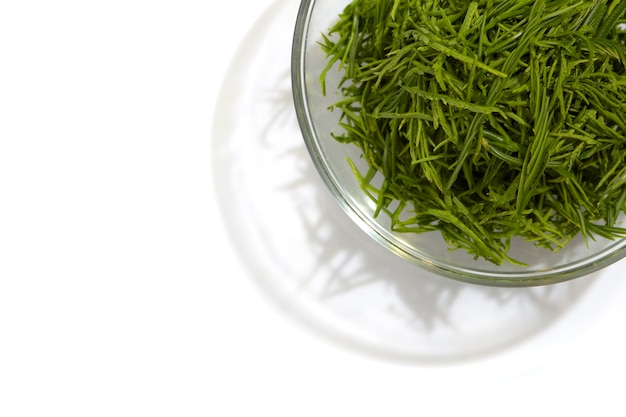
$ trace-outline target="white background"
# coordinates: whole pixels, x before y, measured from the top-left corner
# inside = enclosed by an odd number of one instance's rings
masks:
[[[189,0],[21,1],[0,4],[0,416],[297,416],[580,415],[617,416],[626,413],[624,394],[626,367],[626,286],[623,282],[623,261],[590,278],[583,294],[548,327],[506,348],[460,360],[440,361],[401,361],[349,346],[312,329],[261,291],[225,221],[232,221],[221,209],[212,162],[213,144],[223,132],[214,126],[223,99],[230,97],[223,80],[234,83],[232,63],[247,36],[264,12],[287,7],[288,0],[193,1]],[[289,37],[293,28],[285,24],[284,31]]]

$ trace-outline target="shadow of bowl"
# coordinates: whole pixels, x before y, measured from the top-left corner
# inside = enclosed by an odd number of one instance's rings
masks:
[[[362,232],[343,212],[317,174],[301,137],[292,103],[290,72],[291,35],[298,5],[296,0],[277,0],[255,24],[238,50],[222,87],[214,120],[212,143],[212,164],[218,203],[234,246],[251,277],[278,308],[319,335],[366,354],[386,359],[430,364],[469,360],[490,355],[528,340],[554,324],[585,292],[593,281],[592,276],[551,286],[528,288],[492,288],[466,284],[441,277],[420,269],[388,252]]]

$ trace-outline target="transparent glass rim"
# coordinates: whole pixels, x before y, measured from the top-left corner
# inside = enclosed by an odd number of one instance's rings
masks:
[[[305,69],[306,43],[310,20],[316,0],[302,0],[297,15],[293,39],[291,62],[292,91],[296,114],[306,147],[315,166],[324,183],[349,217],[367,234],[385,248],[408,261],[433,273],[456,280],[481,285],[504,287],[525,287],[555,284],[594,273],[626,257],[626,239],[616,240],[614,244],[593,255],[547,270],[511,271],[493,272],[455,266],[427,257],[395,238],[369,215],[357,209],[350,201],[349,196],[338,181],[333,169],[323,156],[322,146],[316,133],[308,98]]]

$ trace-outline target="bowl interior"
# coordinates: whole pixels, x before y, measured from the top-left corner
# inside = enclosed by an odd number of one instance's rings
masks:
[[[368,234],[388,249],[402,257],[422,267],[451,278],[474,283],[503,286],[524,286],[550,284],[586,275],[620,259],[625,255],[626,240],[613,241],[601,238],[585,242],[582,237],[577,237],[564,248],[556,252],[537,247],[520,239],[512,242],[509,255],[527,265],[506,264],[498,266],[488,261],[477,259],[462,250],[451,251],[438,231],[420,234],[390,232],[390,219],[382,213],[374,219],[375,204],[363,191],[347,159],[351,159],[359,169],[365,171],[368,165],[361,157],[361,151],[356,146],[339,143],[332,137],[332,133],[339,133],[339,111],[333,112],[328,109],[340,97],[337,87],[342,75],[335,67],[327,76],[327,95],[322,94],[319,78],[322,70],[326,65],[326,57],[318,43],[322,35],[330,26],[350,0],[304,0],[301,5],[294,38],[292,70],[295,105],[304,138],[314,163],[327,185],[350,217]]]

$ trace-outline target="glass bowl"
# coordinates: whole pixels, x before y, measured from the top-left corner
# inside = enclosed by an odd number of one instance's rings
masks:
[[[302,0],[297,18],[292,51],[292,82],[295,107],[303,137],[313,162],[326,185],[352,221],[382,246],[410,262],[442,276],[470,283],[494,286],[524,287],[557,283],[590,274],[619,260],[626,255],[626,239],[612,240],[600,238],[586,242],[582,237],[575,238],[557,252],[541,248],[522,240],[512,241],[509,253],[511,257],[525,263],[521,265],[508,263],[498,265],[471,255],[461,250],[452,251],[438,231],[423,233],[398,233],[390,230],[390,219],[382,213],[374,218],[376,206],[363,190],[352,168],[347,162],[348,158],[356,164],[358,169],[365,170],[368,164],[361,158],[361,151],[357,146],[341,143],[331,136],[339,131],[339,111],[330,111],[329,107],[337,101],[338,91],[333,91],[331,87],[338,84],[342,74],[330,72],[327,79],[327,93],[322,95],[320,80],[320,75],[327,62],[326,57],[319,44],[327,30],[335,21],[350,0]]]

